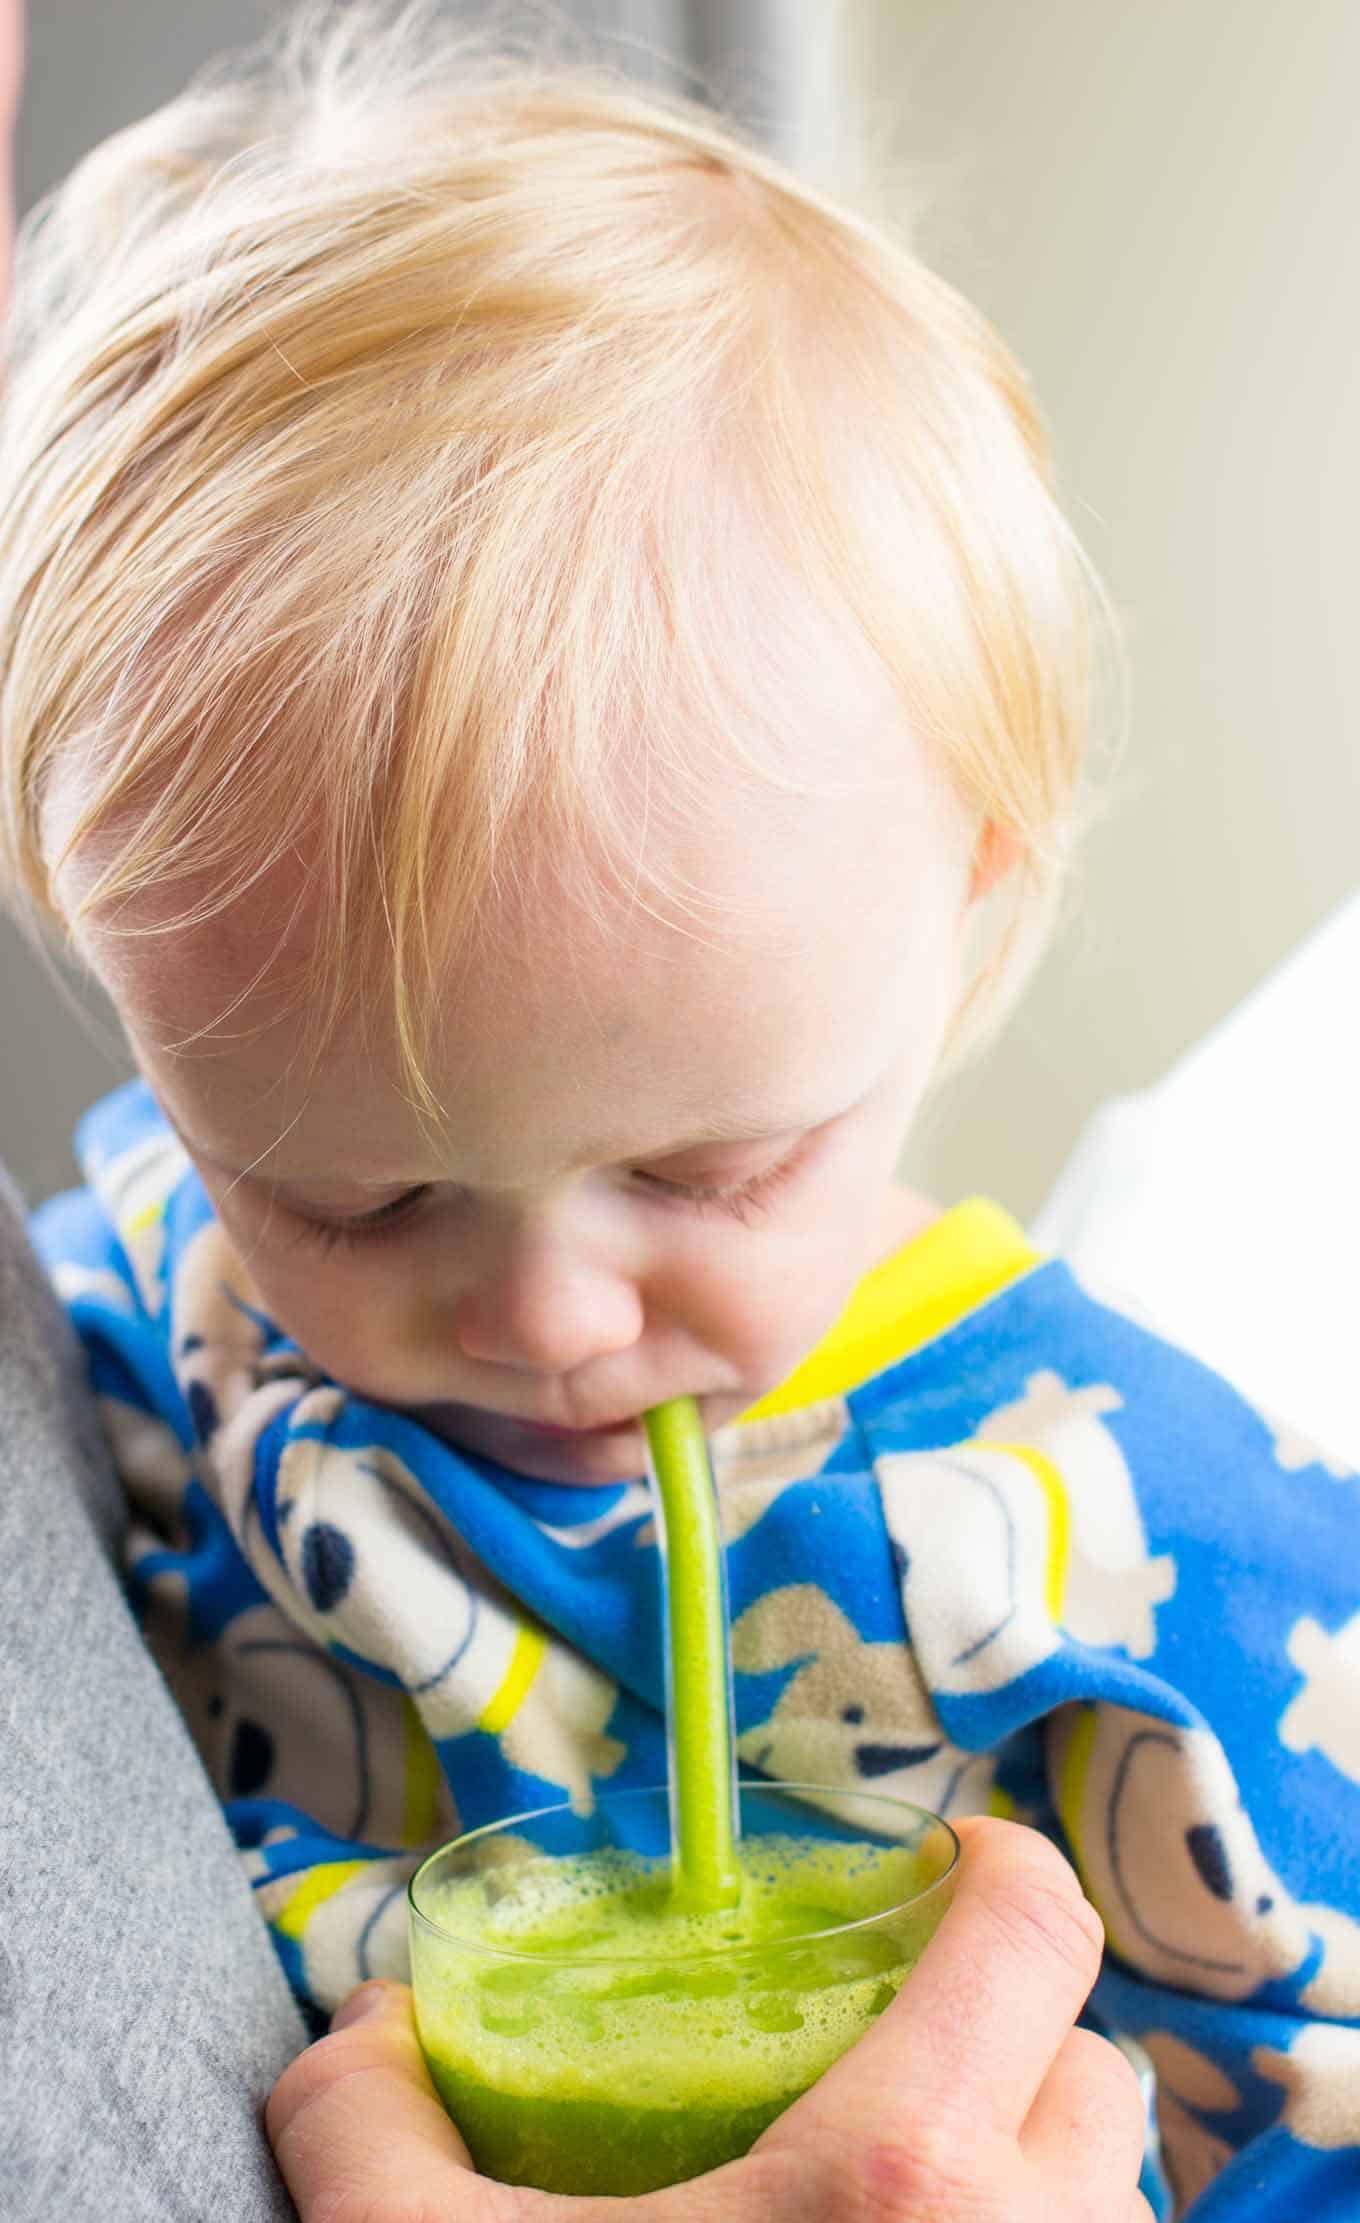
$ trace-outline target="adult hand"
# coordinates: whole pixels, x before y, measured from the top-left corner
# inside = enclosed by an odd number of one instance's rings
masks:
[[[767,2130],[749,2156],[693,2182],[629,2201],[576,2199],[507,2188],[473,2174],[465,2146],[427,2080],[404,1985],[366,1985],[339,2009],[330,2033],[290,2065],[270,2096],[266,2128],[303,2223],[868,2223],[1152,2223],[1150,2210],[1136,2188],[1145,2121],[1141,2097],[1129,2063],[1103,2039],[1072,2027],[1100,1963],[1101,1929],[1066,1863],[1040,1835],[1013,1824],[979,1819],[959,1826],[965,1849],[955,1901],[928,1950],[895,2001],[851,2052]]]

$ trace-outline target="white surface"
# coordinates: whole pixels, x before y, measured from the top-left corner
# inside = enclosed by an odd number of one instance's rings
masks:
[[[1360,897],[1360,891],[1152,1090],[1111,1103],[1091,1122],[1035,1225],[1036,1238],[1097,1282],[1126,1293],[1169,1337],[1204,1358],[1260,1402],[1342,1457],[1360,1465]]]

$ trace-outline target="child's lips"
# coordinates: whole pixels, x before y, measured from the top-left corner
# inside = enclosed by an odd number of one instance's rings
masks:
[[[619,1420],[582,1427],[545,1423],[515,1416],[506,1416],[515,1425],[535,1435],[557,1440],[578,1440],[623,1434],[636,1429],[641,1416],[632,1416]]]
[[[460,1403],[426,1404],[413,1409],[438,1432],[459,1435],[463,1430],[500,1433],[506,1431],[539,1441],[583,1444],[631,1436],[640,1430],[643,1418],[640,1412],[610,1420],[583,1425],[552,1422],[494,1408]]]
[[[524,1460],[526,1472],[558,1472],[551,1464],[541,1467],[537,1463],[580,1459],[589,1463],[593,1475],[596,1462],[602,1462],[597,1479],[607,1470],[629,1475],[642,1473],[646,1458],[642,1409],[586,1425],[557,1422],[470,1403],[449,1403],[416,1408],[419,1417],[445,1440],[515,1467]],[[748,1395],[719,1390],[711,1394],[695,1393],[710,1433],[750,1399]]]

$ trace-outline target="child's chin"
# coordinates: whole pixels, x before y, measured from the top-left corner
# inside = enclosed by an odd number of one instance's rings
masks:
[[[482,1456],[525,1478],[597,1488],[637,1479],[646,1473],[645,1441],[639,1421],[609,1429],[558,1435],[526,1423],[464,1407],[425,1407],[419,1416],[432,1431],[458,1449]]]

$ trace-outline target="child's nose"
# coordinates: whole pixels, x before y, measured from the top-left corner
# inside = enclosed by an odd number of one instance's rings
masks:
[[[631,1278],[595,1260],[563,1254],[562,1249],[527,1248],[489,1263],[473,1287],[460,1295],[454,1310],[455,1337],[464,1355],[475,1360],[541,1373],[564,1374],[591,1360],[629,1349],[641,1335],[644,1314],[641,1297]]]

